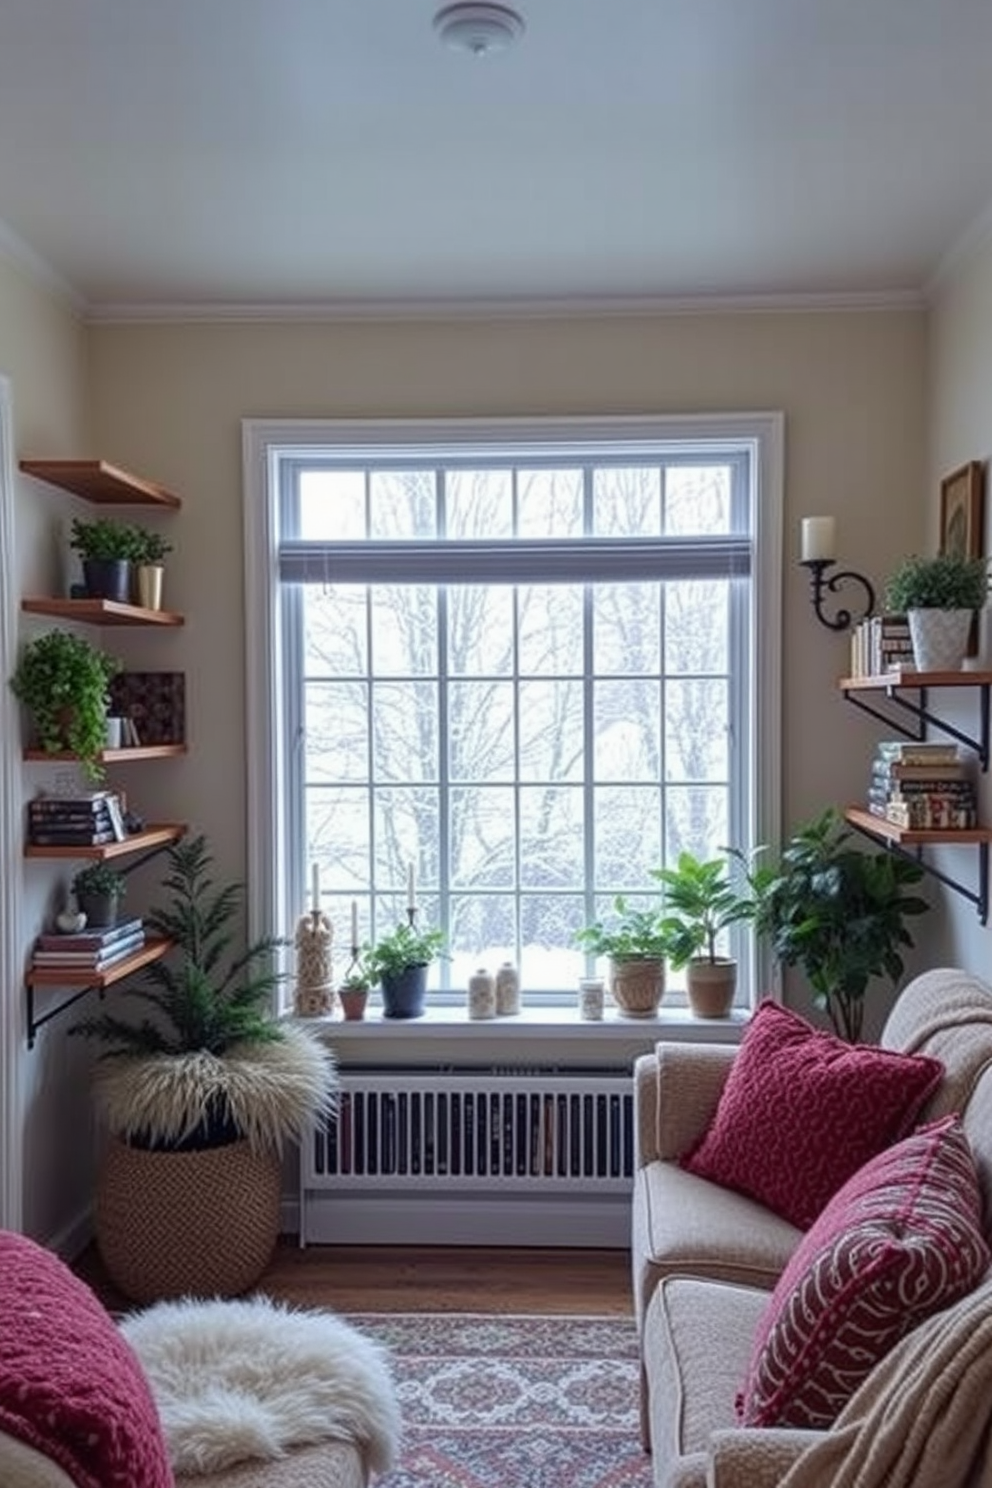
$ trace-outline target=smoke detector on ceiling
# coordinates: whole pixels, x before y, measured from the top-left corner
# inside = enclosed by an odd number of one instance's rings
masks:
[[[492,3],[455,3],[442,8],[434,17],[433,26],[442,42],[454,49],[481,56],[509,47],[522,35],[525,28],[524,20],[516,11],[504,5]]]

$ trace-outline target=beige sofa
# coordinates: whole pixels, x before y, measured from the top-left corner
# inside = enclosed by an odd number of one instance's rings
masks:
[[[642,1350],[642,1425],[658,1488],[706,1488],[714,1483],[751,1488],[776,1482],[818,1433],[737,1427],[733,1400],[744,1379],[751,1344],[769,1294],[802,1233],[752,1200],[683,1171],[676,1161],[708,1127],[735,1052],[732,1047],[661,1043],[635,1065],[637,1133],[632,1249],[635,1305]],[[884,1028],[881,1041],[887,1048],[932,1055],[946,1066],[943,1081],[919,1117],[921,1121],[959,1110],[979,1169],[988,1235],[992,1176],[992,986],[957,970],[938,970],[919,976],[903,990]]]

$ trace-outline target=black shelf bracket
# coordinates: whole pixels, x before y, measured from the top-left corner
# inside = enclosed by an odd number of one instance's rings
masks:
[[[76,990],[56,1006],[39,1017],[35,1017],[36,990],[33,984],[27,983],[27,1046],[30,1051],[34,1048],[38,1032],[44,1026],[58,1017],[93,991],[97,991],[102,998],[105,989],[97,984],[92,984]]]
[[[976,752],[982,773],[987,772],[990,758],[990,684],[969,682],[966,673],[962,673],[962,687],[978,688],[979,696],[979,731],[976,738],[930,711],[926,687],[895,683],[888,685],[884,690],[888,702],[912,720],[876,706],[871,700],[871,692],[845,688],[844,695],[853,706],[910,739],[922,740],[927,737],[927,725],[932,727]],[[912,692],[916,696],[907,696],[905,692]]]
[[[978,889],[973,889],[959,879],[947,873],[924,858],[924,846],[919,844],[912,849],[889,839],[882,839],[855,821],[848,823],[879,846],[894,854],[918,863],[925,873],[961,896],[976,909],[980,924],[984,927],[988,921],[989,899],[989,844],[985,841],[973,844],[962,844],[944,843],[960,851],[962,846],[975,846],[978,854]]]

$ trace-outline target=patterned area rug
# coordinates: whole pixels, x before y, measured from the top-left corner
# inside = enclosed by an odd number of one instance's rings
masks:
[[[347,1320],[390,1349],[404,1424],[400,1467],[377,1481],[377,1488],[651,1488],[650,1460],[641,1450],[638,1437],[638,1367],[635,1329],[631,1319],[604,1317],[537,1317],[471,1314],[348,1315]]]

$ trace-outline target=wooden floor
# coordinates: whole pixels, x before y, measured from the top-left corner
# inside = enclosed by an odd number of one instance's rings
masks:
[[[302,1250],[288,1238],[281,1245],[257,1288],[276,1299],[298,1306],[323,1306],[342,1312],[472,1312],[611,1315],[631,1315],[630,1259],[627,1251],[529,1249],[345,1247],[315,1246]],[[118,1311],[129,1306],[108,1281],[94,1247],[79,1259],[74,1269],[95,1289],[107,1306]]]

